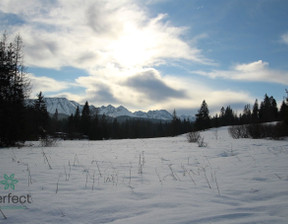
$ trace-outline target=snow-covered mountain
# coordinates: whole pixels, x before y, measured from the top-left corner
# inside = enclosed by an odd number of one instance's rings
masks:
[[[81,105],[78,103],[74,101],[67,100],[66,98],[44,98],[44,100],[46,104],[47,110],[50,114],[54,114],[57,108],[59,114],[61,114],[69,116],[72,114],[74,114],[78,106],[80,111],[81,112],[83,108],[83,105]],[[34,101],[33,99],[30,99],[26,101],[28,105],[32,105]],[[94,109],[92,108],[90,107],[90,109]],[[93,107],[95,108],[94,105]]]
[[[78,103],[74,101],[70,101],[65,98],[44,98],[46,104],[47,110],[49,113],[54,114],[57,108],[59,114],[63,114],[68,115],[74,114],[77,108],[78,105],[81,112],[83,108],[83,106]]]
[[[133,113],[131,112],[126,108],[122,106],[117,107],[111,106],[113,105],[110,105],[106,106],[102,106],[99,108],[97,108],[99,114],[104,114],[111,117],[115,117],[114,118],[122,116],[135,117]]]
[[[132,114],[136,116],[136,117],[143,118],[151,119],[166,120],[172,120],[173,118],[173,117],[168,111],[164,110],[150,110],[146,113],[147,112],[137,111]]]
[[[106,106],[102,106],[98,108],[92,105],[90,105],[90,109],[91,113],[96,113],[96,111],[101,115],[105,114],[107,116],[115,118],[124,116],[126,117],[139,118],[150,119],[165,120],[167,121],[172,120],[172,116],[168,111],[164,110],[151,110],[147,112],[139,111],[133,113],[123,106],[115,107],[111,105]],[[84,105],[82,105],[74,101],[71,101],[65,98],[44,98],[47,107],[47,111],[51,114],[54,114],[57,108],[59,114],[70,116],[72,114],[74,114],[78,106],[81,114]],[[26,101],[28,105],[32,105],[34,100],[30,99]]]

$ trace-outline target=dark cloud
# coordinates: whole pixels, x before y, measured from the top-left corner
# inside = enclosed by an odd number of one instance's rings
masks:
[[[93,60],[97,60],[97,55],[95,53],[91,52],[86,52],[86,53],[79,56],[77,62],[79,63],[83,63],[87,61]]]
[[[108,9],[104,2],[95,2],[94,4],[89,6],[86,12],[87,25],[96,33],[99,35],[108,34],[115,34],[122,27],[119,27],[119,23],[113,19],[113,14],[116,14],[116,10]]]
[[[108,86],[104,85],[99,87],[98,86],[97,90],[92,90],[88,91],[89,99],[89,101],[96,102],[94,103],[102,102],[109,103],[114,104],[112,103],[117,103],[119,102],[114,96],[111,92],[110,88]]]
[[[55,41],[43,40],[39,39],[34,43],[25,45],[25,50],[31,55],[34,57],[38,58],[43,59],[47,58],[48,56],[55,55],[59,52],[59,46],[57,42]]]
[[[164,100],[168,98],[180,98],[185,97],[185,92],[182,90],[176,90],[169,86],[164,83],[157,75],[155,70],[151,70],[143,72],[137,74],[131,78],[128,79],[125,83],[125,85],[131,87],[144,94],[148,97],[153,100]]]

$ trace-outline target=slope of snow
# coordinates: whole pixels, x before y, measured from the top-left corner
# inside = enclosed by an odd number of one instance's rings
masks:
[[[68,115],[75,114],[78,105],[80,112],[81,112],[83,108],[83,105],[81,105],[78,103],[74,101],[70,101],[65,98],[52,98],[46,97],[48,98],[44,98],[44,100],[46,104],[47,110],[50,114],[54,114],[57,108],[59,114],[63,114]],[[26,104],[30,105],[31,106],[33,105],[35,100],[31,99],[27,99],[29,100],[26,100]]]
[[[280,141],[243,139],[235,140],[228,135],[227,128],[219,128],[200,133],[208,146],[200,149],[196,144],[187,142],[185,135],[172,138],[94,141],[60,141],[56,147],[40,148],[38,142],[30,142],[34,146],[21,148],[5,148],[0,150],[0,181],[4,179],[3,174],[9,175],[14,174],[18,181],[15,185],[15,190],[11,189],[5,190],[4,185],[0,184],[0,195],[4,196],[10,193],[17,196],[31,194],[32,204],[25,203],[26,209],[17,209],[7,208],[7,203],[0,204],[2,210],[8,219],[4,220],[0,212],[0,223],[78,223],[96,223],[131,224],[135,223],[198,224],[217,223],[221,224],[242,223],[252,223],[283,224],[288,222],[288,141]],[[17,206],[11,202],[9,206]]]
[[[78,105],[81,112],[82,106],[76,102],[74,101],[70,101],[65,98],[44,98],[45,104],[46,102],[47,111],[52,114],[54,114],[57,108],[58,112],[58,113],[63,114],[69,115],[74,114],[77,108]]]

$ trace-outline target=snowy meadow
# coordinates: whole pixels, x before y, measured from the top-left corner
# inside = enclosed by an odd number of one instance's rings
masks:
[[[197,143],[188,143],[186,135],[170,138],[138,139],[95,141],[59,141],[55,147],[40,147],[40,142],[27,142],[28,147],[18,148],[5,148],[0,150],[0,209],[0,223],[116,223],[163,223],[167,224],[226,223],[288,223],[288,140],[277,141],[271,140],[239,139],[236,140],[229,136],[227,127],[212,129],[201,133],[207,147],[198,147]]]

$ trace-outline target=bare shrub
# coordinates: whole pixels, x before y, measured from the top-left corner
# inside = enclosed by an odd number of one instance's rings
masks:
[[[46,161],[49,167],[49,169],[52,169],[52,167],[50,163],[46,154],[42,148],[42,153],[45,163]]]
[[[44,136],[46,137],[42,137],[40,140],[40,145],[43,147],[52,147],[57,145],[58,139],[48,136]]]
[[[275,124],[270,123],[258,124],[250,124],[247,128],[250,136],[255,139],[264,138],[269,138],[273,139],[278,140],[284,137],[287,137],[288,135],[288,125],[283,122],[279,122]]]
[[[204,137],[202,137],[200,136],[197,142],[198,143],[198,147],[207,147],[207,143],[204,141]]]
[[[275,124],[268,123],[264,123],[260,124],[258,123],[246,125],[232,126],[228,129],[229,133],[232,137],[236,139],[243,138],[252,138],[254,139],[269,138],[277,140],[282,138],[288,136],[288,125],[283,122],[279,122]]]
[[[187,135],[188,142],[193,143],[199,142],[198,141],[200,137],[201,137],[199,133],[200,132],[189,132]]]
[[[197,143],[199,147],[207,147],[207,143],[204,141],[204,137],[201,137],[200,133],[196,131],[194,132],[190,132],[187,134],[187,138],[188,142],[193,143]]]
[[[232,138],[236,139],[243,138],[247,138],[249,137],[249,133],[248,129],[246,125],[235,125],[237,126],[232,126],[228,128],[229,133],[232,137]]]

